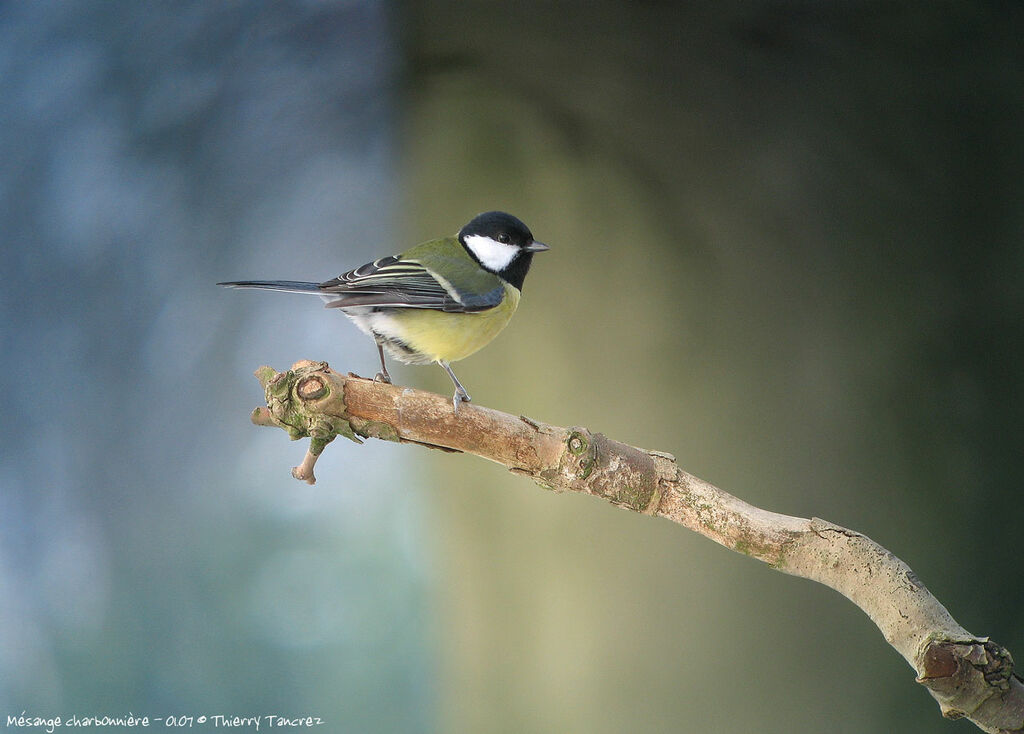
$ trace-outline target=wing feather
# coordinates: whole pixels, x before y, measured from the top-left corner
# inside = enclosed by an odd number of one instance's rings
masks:
[[[319,285],[322,295],[337,297],[327,303],[327,308],[342,308],[362,306],[433,309],[449,312],[471,312],[489,309],[501,303],[504,292],[502,284],[484,293],[473,293],[459,290],[418,261],[389,256],[361,266]]]

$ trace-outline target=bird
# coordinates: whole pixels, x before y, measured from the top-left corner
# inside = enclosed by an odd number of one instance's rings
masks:
[[[451,368],[451,363],[468,357],[490,343],[509,322],[518,307],[525,278],[531,266],[534,253],[550,250],[548,244],[535,240],[529,228],[519,218],[501,211],[488,211],[475,216],[453,236],[423,242],[397,255],[380,258],[321,283],[283,280],[221,282],[216,285],[239,289],[261,289],[316,295],[325,300],[325,307],[338,309],[376,342],[381,368],[374,379],[391,384],[384,353],[401,362],[416,365],[435,363],[442,367],[454,383],[453,409],[456,414],[461,403],[472,399]]]

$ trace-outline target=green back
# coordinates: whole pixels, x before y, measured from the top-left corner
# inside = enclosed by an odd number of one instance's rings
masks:
[[[433,274],[437,275],[458,292],[459,298],[468,305],[481,299],[492,301],[497,295],[498,301],[506,283],[499,276],[484,269],[474,260],[454,236],[420,243],[398,257],[404,261],[414,261],[419,263]]]

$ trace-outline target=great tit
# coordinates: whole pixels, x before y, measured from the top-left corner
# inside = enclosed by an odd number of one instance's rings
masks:
[[[230,288],[252,288],[318,295],[326,302],[326,307],[339,309],[376,342],[381,363],[376,379],[391,383],[384,357],[385,350],[395,359],[408,364],[438,363],[454,382],[453,408],[471,399],[449,364],[473,354],[491,341],[509,322],[519,303],[522,287],[534,253],[549,250],[547,245],[534,239],[529,228],[514,216],[497,210],[477,215],[454,236],[421,243],[399,255],[384,257],[321,283],[292,281],[241,281],[217,283]]]

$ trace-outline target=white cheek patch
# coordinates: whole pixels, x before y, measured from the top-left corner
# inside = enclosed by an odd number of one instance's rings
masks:
[[[519,248],[514,245],[497,242],[489,237],[481,235],[468,235],[464,239],[467,246],[487,269],[496,272],[503,270],[509,265],[519,252]]]

